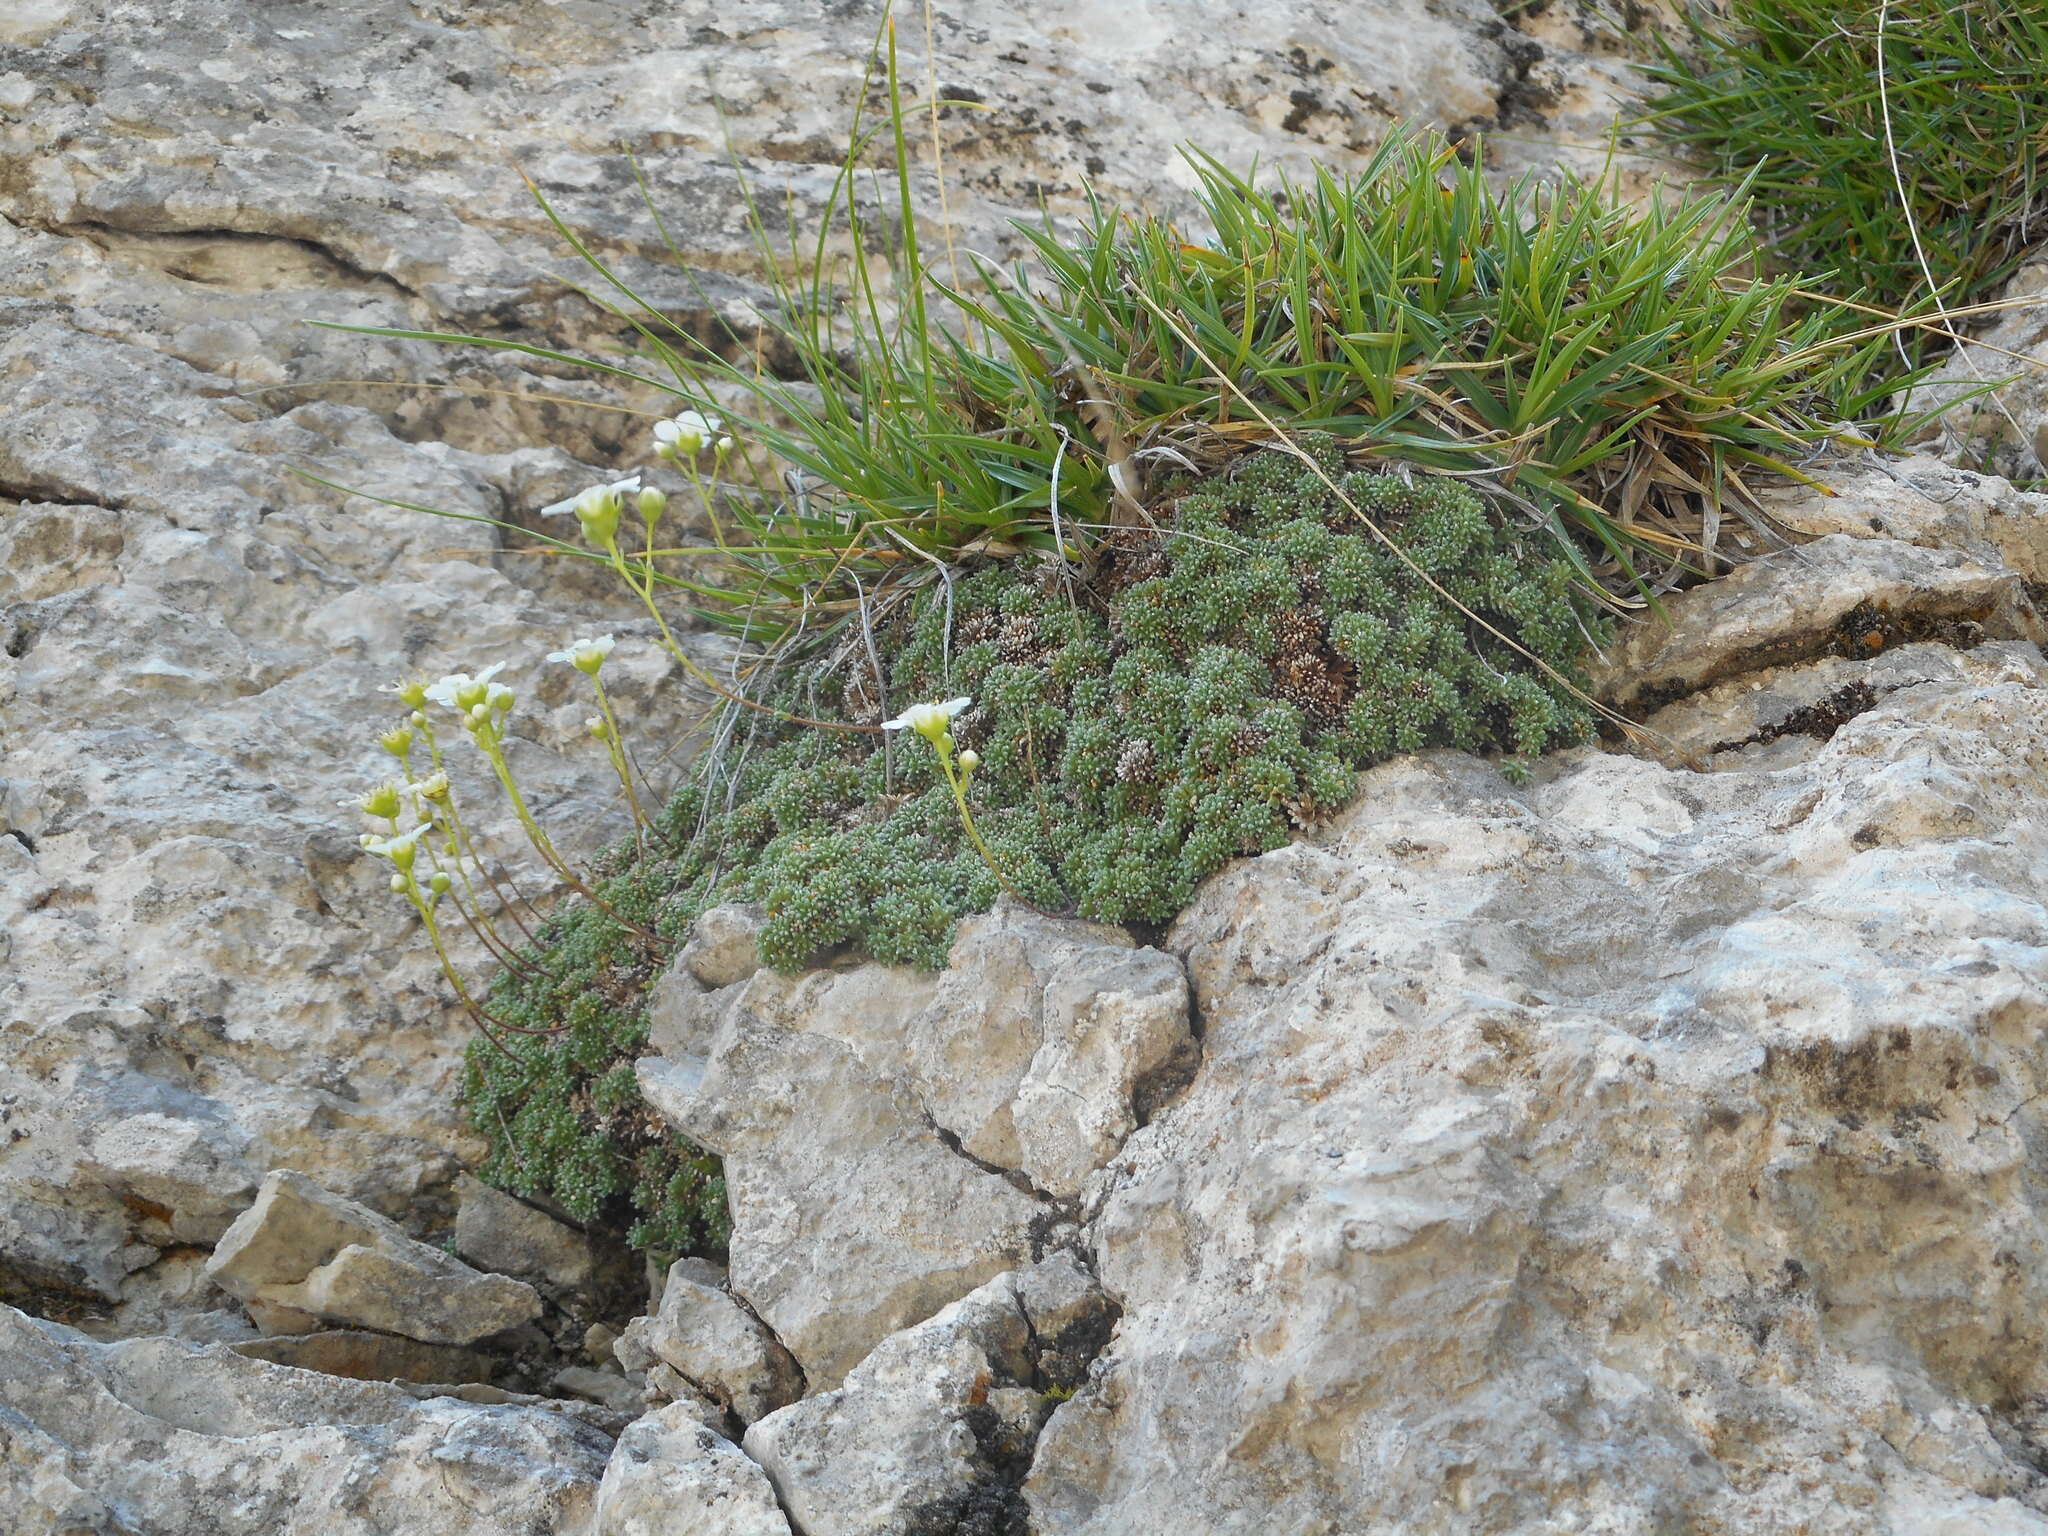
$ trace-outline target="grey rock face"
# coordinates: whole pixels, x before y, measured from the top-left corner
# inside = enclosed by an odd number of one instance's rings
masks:
[[[1133,944],[1123,931],[1006,908],[963,923],[947,970],[936,977],[872,964],[790,980],[765,970],[716,993],[698,993],[680,968],[660,985],[653,1040],[674,1052],[698,1041],[704,1054],[642,1059],[642,1091],[674,1124],[724,1156],[734,1222],[731,1282],[803,1364],[812,1390],[831,1385],[885,1334],[917,1321],[1001,1271],[1017,1266],[1054,1225],[1069,1220],[1086,1177],[1111,1159],[1142,1116],[1191,1076],[1195,1060],[1186,979],[1177,959]]]
[[[422,1536],[587,1536],[612,1437],[576,1414],[523,1404],[477,1405],[446,1396],[421,1400],[396,1386],[349,1380],[242,1357],[225,1346],[191,1346],[160,1338],[104,1344],[0,1306],[0,1503],[10,1531],[162,1536]]]
[[[2012,307],[1957,328],[1974,340],[1957,350],[1914,395],[1914,408],[1927,409],[1937,402],[1975,394],[1932,426],[1928,440],[1946,457],[2014,479],[2037,480],[2048,474],[2048,261],[2036,260],[2017,271],[1998,298]],[[2004,380],[1996,390],[1982,394],[1984,384]]]
[[[229,1228],[206,1265],[215,1282],[250,1304],[261,1323],[263,1309],[397,1334],[429,1343],[465,1345],[538,1317],[543,1306],[533,1287],[505,1275],[481,1274],[443,1252],[410,1238],[392,1223],[325,1190],[303,1176],[280,1170],[266,1177],[255,1203]]]
[[[915,1014],[935,990],[933,977],[908,970],[871,965],[792,980],[764,970],[731,990],[709,1060],[645,1058],[639,1064],[641,1090],[660,1113],[724,1158],[733,1226],[731,1283],[800,1363],[813,1389],[833,1384],[876,1343],[1025,1259],[1044,1204],[946,1145],[910,1084],[869,1068],[850,1046],[815,1027],[818,1022],[857,1019],[881,1032]]]
[[[1991,643],[1966,652],[1924,644],[1878,660],[1808,665],[1898,682],[1826,729],[1745,744],[1733,719],[1706,774],[1588,750],[1558,757],[1522,792],[1470,758],[1430,753],[1374,769],[1359,803],[1316,838],[1235,866],[1207,886],[1167,938],[1187,962],[1205,1024],[1203,1066],[1183,1100],[1135,1135],[1095,1184],[1094,1255],[1123,1320],[1086,1388],[1051,1415],[1024,1489],[1039,1529],[1055,1531],[1409,1529],[1504,1533],[1546,1528],[1915,1533],[1939,1528],[2048,1531],[2034,1398],[2048,1383],[2040,1236],[2048,1192],[2033,1156],[2048,1073],[2048,667],[2031,643]],[[1716,702],[1799,693],[1801,667],[1731,680],[1689,705],[1696,740]]]
[[[657,1363],[666,1364],[692,1386],[731,1411],[744,1426],[800,1397],[804,1381],[793,1357],[724,1289],[722,1273],[704,1261],[684,1258],[670,1268],[657,1312],[633,1321],[615,1347],[619,1361],[628,1371],[645,1371]]]
[[[587,1236],[537,1209],[465,1174],[456,1181],[459,1204],[454,1236],[456,1251],[472,1264],[487,1271],[519,1277],[555,1293],[574,1292],[590,1284],[598,1266]]]
[[[999,1276],[925,1321],[882,1342],[836,1389],[774,1413],[747,1431],[744,1448],[768,1472],[794,1524],[809,1536],[882,1536],[909,1530],[1013,1529],[1025,1513],[1018,1487],[1045,1417],[1056,1401],[1047,1388],[1071,1391],[1108,1329],[1110,1304],[1071,1255],[1061,1254],[1028,1271]]]
[[[598,1497],[596,1529],[603,1536],[788,1536],[792,1530],[762,1469],[737,1447],[697,1421],[683,1405],[671,1405],[640,1418],[625,1430],[605,1471]]]
[[[2048,630],[2031,605],[2021,573],[1994,557],[1844,533],[1834,533],[1738,567],[1732,574],[1667,600],[1665,618],[1636,626],[1602,656],[1597,669],[1603,688],[1625,709],[1645,710],[1725,680],[1826,654],[1875,655],[1888,646],[1933,635],[1970,645],[1985,639],[2048,639]]]

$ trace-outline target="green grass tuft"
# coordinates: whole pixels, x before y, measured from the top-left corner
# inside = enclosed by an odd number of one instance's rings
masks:
[[[1829,293],[1904,312],[1927,314],[1937,296],[1951,310],[1979,301],[2005,280],[2048,231],[2048,0],[1728,0],[1689,8],[1686,52],[1663,45],[1663,60],[1647,69],[1661,87],[1647,122],[1682,151],[1705,160],[1711,174],[1748,190],[1776,270],[1809,273]],[[1939,331],[1911,329],[1878,361],[1880,374],[1915,368],[1948,345]]]

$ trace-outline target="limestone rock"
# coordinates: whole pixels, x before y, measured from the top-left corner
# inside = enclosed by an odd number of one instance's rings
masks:
[[[456,1251],[469,1262],[488,1271],[518,1277],[556,1293],[577,1291],[591,1283],[598,1265],[589,1240],[581,1232],[537,1209],[464,1173],[455,1185],[460,1200],[454,1234]]]
[[[1137,1530],[1676,1529],[1910,1536],[1932,1529],[2048,1532],[2037,1401],[2048,1388],[2048,1190],[2033,1150],[2048,1133],[2048,814],[2048,669],[2035,646],[2009,642],[1955,655],[1825,731],[1724,751],[1705,773],[1589,750],[1557,755],[1519,792],[1474,759],[1436,752],[1373,769],[1357,804],[1314,838],[1229,868],[1202,890],[1164,942],[1186,960],[1206,1029],[1197,1079],[1092,1186],[1096,1267],[1123,1317],[1087,1382],[1047,1423],[1024,1489],[1036,1528],[1066,1535]]]
[[[2023,577],[1996,557],[1838,532],[1742,565],[1723,578],[1663,599],[1664,617],[1634,624],[1597,660],[1596,688],[1623,710],[1644,712],[1731,677],[1831,654],[1863,657],[1892,645],[1933,636],[1966,647],[1987,639],[2048,639],[2048,630],[2030,602]]]
[[[792,1529],[763,1470],[734,1445],[695,1420],[684,1406],[677,1405],[652,1412],[630,1425],[620,1437],[599,1488],[595,1530],[602,1536],[789,1536]]]
[[[230,1227],[208,1263],[208,1271],[221,1286],[247,1302],[294,1311],[315,1318],[394,1333],[429,1343],[466,1344],[538,1317],[542,1309],[539,1296],[526,1283],[501,1275],[481,1274],[443,1252],[408,1237],[392,1223],[325,1190],[302,1175],[280,1170],[265,1177],[255,1203]]]
[[[905,1026],[853,1012],[832,1015],[817,1027],[842,1034],[872,1064],[907,1077],[937,1123],[980,1161],[1022,1172],[1034,1186],[1056,1197],[1072,1198],[1090,1173],[1108,1161],[1152,1104],[1188,1079],[1199,1053],[1189,1029],[1187,987],[1178,961],[1151,948],[1135,948],[1123,929],[1054,918],[1005,903],[992,913],[963,922],[933,997]]]
[[[549,1382],[551,1395],[577,1397],[620,1413],[629,1419],[637,1418],[645,1408],[643,1392],[639,1386],[618,1370],[602,1370],[580,1365],[566,1367],[554,1373]]]
[[[489,1382],[498,1373],[499,1363],[482,1352],[449,1345],[423,1343],[386,1333],[350,1329],[279,1335],[237,1342],[229,1346],[239,1355],[309,1371],[367,1381],[401,1380],[419,1383]]]
[[[2037,480],[2048,475],[2048,260],[2037,260],[2019,268],[1998,297],[2010,306],[1982,320],[1958,326],[1973,341],[1956,350],[1912,396],[1913,410],[1975,394],[1930,425],[1927,438],[1944,456],[2018,480]],[[1981,393],[1983,384],[2004,381],[1990,394]]]
[[[526,1403],[479,1405],[442,1395],[420,1400],[398,1386],[348,1380],[243,1357],[225,1346],[195,1346],[157,1337],[98,1344],[71,1330],[0,1307],[0,1501],[10,1531],[181,1536],[263,1536],[312,1531],[348,1536],[590,1536],[595,1497],[613,1439],[582,1417]]]
[[[1028,1257],[1033,1237],[1056,1213],[947,1143],[910,1083],[868,1066],[851,1046],[823,1030],[859,1026],[878,1035],[898,1030],[930,1000],[937,984],[931,976],[900,968],[867,965],[792,979],[764,970],[731,991],[707,1059],[646,1057],[638,1064],[642,1093],[672,1124],[723,1156],[733,1228],[730,1283],[799,1362],[813,1391],[833,1385],[882,1337],[922,1318]]]
[[[1873,454],[1820,469],[1827,495],[1793,483],[1761,487],[1758,492],[1768,514],[1798,533],[1814,536],[1841,533],[1864,539],[1893,539],[1920,546],[1963,551],[1984,562],[2006,564],[2030,582],[2048,582],[2048,494],[2021,491],[2004,479],[1967,470],[1923,454],[1901,458]]]
[[[843,1386],[774,1413],[748,1430],[744,1448],[768,1472],[793,1523],[808,1536],[890,1536],[898,1531],[1018,1530],[1025,1510],[1018,1489],[1052,1399],[1044,1388],[1073,1385],[1073,1376],[1047,1377],[1041,1370],[1041,1342],[1102,1321],[1094,1343],[1107,1336],[1108,1303],[1074,1259],[1064,1253],[1029,1271],[999,1276],[924,1322],[887,1339],[847,1375]]]
[[[628,1371],[644,1371],[659,1360],[695,1387],[729,1409],[744,1426],[803,1395],[803,1379],[794,1359],[723,1287],[723,1273],[700,1259],[682,1259],[670,1267],[657,1312],[630,1323],[615,1350]]]
[[[707,989],[715,990],[749,979],[761,966],[759,940],[766,915],[755,905],[727,903],[709,908],[699,917],[678,959],[683,968]]]

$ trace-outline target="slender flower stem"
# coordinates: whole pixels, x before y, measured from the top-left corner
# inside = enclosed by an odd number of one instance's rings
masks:
[[[494,724],[487,723],[471,733],[490,763],[524,831],[545,862],[572,888],[609,916],[638,935],[657,951],[667,948],[665,943],[648,928],[626,917],[589,887],[559,854],[529,808],[514,779],[496,735]]]
[[[948,750],[938,753],[942,770],[952,791],[962,824],[973,844],[1005,892],[1018,902],[1023,899],[1005,875],[978,830],[970,812],[966,796],[966,778],[956,767]]]
[[[617,717],[600,677],[593,671],[591,677],[607,732],[605,740],[611,762],[626,794],[635,825],[636,842],[644,858],[647,849],[646,834],[647,818],[640,803],[625,755]]]

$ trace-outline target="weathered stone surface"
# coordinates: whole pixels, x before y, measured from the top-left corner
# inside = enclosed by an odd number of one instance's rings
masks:
[[[1978,392],[1986,382],[2005,381],[1998,389],[1956,406],[1931,426],[1927,439],[1944,457],[2014,479],[2037,480],[2048,475],[2048,260],[2037,260],[2019,269],[1998,297],[2010,306],[1988,318],[1957,326],[1974,341],[1956,350],[1911,399],[1915,410]]]
[[[646,1415],[625,1429],[604,1475],[598,1496],[596,1530],[602,1536],[790,1536],[791,1528],[762,1469],[741,1450],[694,1419],[687,1408],[677,1404]]]
[[[1557,756],[1520,792],[1468,757],[1431,753],[1374,769],[1359,803],[1316,838],[1231,868],[1205,888],[1165,941],[1186,959],[1206,1028],[1197,1079],[1097,1180],[1093,1253],[1123,1320],[1085,1388],[1050,1417],[1025,1488],[1038,1530],[1675,1530],[1838,1532],[2048,1531],[2037,1402],[2048,1386],[2043,1087],[2048,1074],[2048,667],[2030,644],[1953,655],[1818,739],[1798,734],[1722,754],[1709,774],[1589,750]]]
[[[558,1397],[574,1397],[603,1406],[631,1419],[639,1417],[645,1407],[644,1393],[640,1385],[617,1370],[596,1369],[585,1366],[570,1366],[557,1371],[548,1382],[551,1395]]]
[[[885,1339],[836,1389],[774,1413],[747,1431],[744,1448],[765,1468],[794,1524],[808,1536],[891,1536],[899,1531],[1018,1530],[1025,1511],[1018,1489],[1041,1425],[1054,1400],[1044,1389],[1075,1385],[1071,1355],[1057,1356],[1051,1377],[1042,1368],[1041,1347],[1058,1337],[1071,1339],[1099,1319],[1092,1346],[1107,1334],[1108,1302],[1071,1255],[1061,1254],[1026,1272],[1000,1275],[919,1325]]]
[[[867,965],[792,979],[765,970],[730,991],[708,1059],[646,1057],[638,1064],[642,1092],[664,1117],[724,1157],[733,1229],[730,1282],[800,1363],[812,1390],[832,1386],[882,1337],[925,1316],[1027,1258],[1033,1230],[1051,1217],[1046,1205],[947,1145],[909,1083],[869,1067],[852,1047],[822,1029],[859,1026],[880,1035],[899,1029],[934,995],[935,978],[906,969]]]
[[[715,990],[749,979],[761,966],[759,939],[766,915],[754,904],[727,904],[716,905],[701,914],[678,958],[681,966],[705,988]]]
[[[225,1346],[194,1346],[156,1337],[104,1344],[0,1306],[0,1502],[9,1531],[149,1536],[272,1536],[297,1532],[364,1536],[586,1536],[612,1437],[580,1417],[531,1404],[477,1405],[443,1395],[420,1400],[397,1386],[347,1380],[242,1357]]]
[[[588,1238],[581,1232],[537,1209],[464,1173],[455,1184],[460,1203],[454,1232],[456,1252],[478,1268],[521,1278],[552,1292],[573,1292],[590,1284],[598,1266]]]
[[[696,1389],[730,1410],[744,1426],[803,1395],[803,1375],[787,1350],[724,1287],[725,1276],[717,1267],[696,1259],[682,1259],[670,1268],[656,1313],[633,1320],[615,1347],[618,1359],[628,1371],[645,1371],[658,1362],[666,1364]]]
[[[502,1275],[479,1273],[448,1254],[410,1238],[387,1220],[318,1186],[305,1176],[280,1170],[266,1176],[255,1203],[228,1229],[206,1267],[218,1284],[253,1306],[276,1307],[319,1319],[394,1333],[429,1343],[467,1344],[540,1316],[540,1296],[524,1282]]]
[[[386,1333],[349,1329],[274,1336],[237,1342],[230,1346],[237,1354],[303,1370],[367,1381],[406,1381],[426,1384],[488,1382],[498,1373],[498,1363],[482,1352],[444,1344],[428,1344]]]
[[[1895,539],[1835,533],[1752,561],[1718,580],[1663,599],[1664,617],[1636,622],[1600,658],[1594,670],[1596,690],[1624,710],[1651,710],[1724,679],[1829,654],[1871,656],[1891,645],[1932,636],[1964,647],[1989,639],[2048,640],[2048,630],[2029,599],[2024,576],[1995,557],[1978,557],[1963,549],[1931,548]]]
[[[1135,948],[1123,929],[1049,917],[1010,905],[963,923],[931,1001],[901,1029],[871,1027],[868,1017],[848,1014],[837,1026],[869,1062],[909,1077],[934,1119],[977,1159],[1023,1173],[1035,1187],[1060,1198],[1077,1195],[1087,1175],[1108,1161],[1151,1104],[1192,1073],[1197,1051],[1189,1030],[1186,982],[1178,961],[1151,948]]]
[[[468,1027],[336,803],[388,768],[374,744],[396,674],[514,663],[516,766],[563,848],[589,847],[624,824],[604,758],[582,733],[583,680],[535,664],[572,633],[619,631],[607,681],[642,741],[677,742],[696,707],[616,584],[527,553],[519,531],[374,505],[291,475],[292,468],[401,500],[532,528],[535,509],[644,454],[643,419],[576,402],[620,403],[617,388],[532,359],[318,329],[305,321],[488,332],[511,340],[601,347],[621,330],[560,280],[578,269],[526,189],[522,168],[625,278],[698,333],[750,332],[755,265],[738,179],[751,177],[763,209],[810,218],[831,192],[880,7],[744,0],[693,20],[515,1],[484,8],[383,0],[290,12],[244,0],[161,6],[34,0],[0,8],[0,825],[0,1057],[8,1072],[0,1157],[0,1248],[9,1270],[118,1312],[160,1313],[177,1295],[165,1254],[215,1237],[271,1167],[296,1167],[389,1216],[449,1208],[448,1183],[477,1154],[452,1093]],[[906,86],[981,104],[946,111],[938,129],[959,248],[1005,255],[1014,213],[1073,219],[1088,175],[1112,197],[1174,215],[1189,208],[1185,140],[1264,167],[1358,166],[1395,118],[1514,130],[1490,151],[1502,167],[1592,161],[1626,63],[1610,40],[1562,15],[1501,17],[1491,0],[1237,7],[1221,25],[1188,28],[1180,6],[935,6],[932,59],[915,20],[898,29]],[[455,757],[472,824],[525,889],[548,886],[465,754]],[[678,271],[634,183],[629,153],[645,171],[688,268]],[[919,206],[939,206],[919,141]]]

